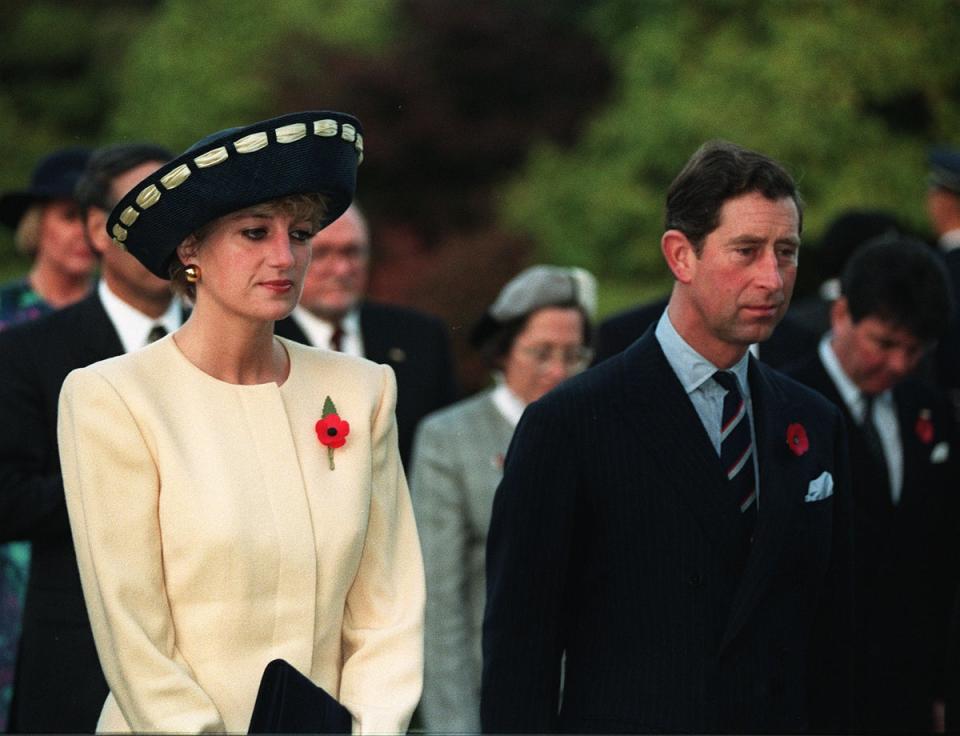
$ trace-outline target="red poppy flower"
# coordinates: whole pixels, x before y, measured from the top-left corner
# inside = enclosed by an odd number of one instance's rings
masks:
[[[930,444],[934,438],[934,427],[930,418],[930,414],[929,410],[923,410],[917,418],[915,426],[915,432],[920,441],[925,444]]]
[[[802,456],[809,450],[809,440],[805,428],[800,423],[792,423],[787,428],[786,441],[791,452],[797,456]]]
[[[349,423],[340,419],[337,414],[329,414],[318,421],[315,426],[316,431],[319,441],[325,446],[332,449],[341,448],[345,443],[350,430]]]

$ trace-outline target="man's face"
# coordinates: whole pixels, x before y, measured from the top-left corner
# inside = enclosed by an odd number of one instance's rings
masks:
[[[101,254],[103,271],[111,288],[125,301],[137,305],[144,299],[157,300],[170,300],[169,282],[152,274],[133,256],[119,248],[106,234],[105,223],[108,212],[98,208],[90,208],[86,218],[87,237],[93,248]],[[157,170],[164,162],[144,162],[114,178],[111,187],[112,201],[118,201],[129,191],[147,176]]]
[[[338,321],[357,304],[364,294],[367,283],[369,259],[369,244],[366,226],[353,208],[315,235],[311,240],[312,260],[305,279],[300,304],[317,316],[331,322]]]
[[[937,236],[941,235],[950,230],[960,227],[960,195],[939,187],[931,187],[927,193],[926,205],[928,216]]]
[[[923,356],[926,346],[924,342],[905,329],[875,316],[867,316],[856,322],[852,321],[845,298],[839,298],[832,308],[831,319],[833,335],[831,345],[844,371],[854,384],[864,393],[877,394],[895,386],[913,371]]]
[[[690,252],[685,253],[678,278],[684,285],[687,318],[685,328],[679,331],[693,347],[718,365],[728,364],[739,357],[750,344],[766,340],[786,312],[796,279],[799,244],[799,215],[794,201],[788,197],[773,201],[754,191],[729,200],[721,208],[718,227],[706,236],[700,255]]]

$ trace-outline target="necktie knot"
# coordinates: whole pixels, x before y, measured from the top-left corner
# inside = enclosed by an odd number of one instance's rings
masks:
[[[716,371],[713,375],[713,379],[724,389],[729,392],[734,392],[739,395],[739,389],[736,377],[731,371]]]
[[[342,352],[342,343],[345,333],[340,323],[339,322],[334,325],[334,329],[330,338],[330,349],[338,352]]]
[[[152,343],[167,335],[167,330],[162,324],[156,323],[151,328],[147,337],[147,344]]]

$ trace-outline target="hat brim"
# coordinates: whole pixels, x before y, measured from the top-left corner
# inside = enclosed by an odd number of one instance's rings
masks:
[[[169,279],[169,267],[178,246],[202,226],[222,216],[267,201],[298,194],[319,193],[329,202],[320,226],[325,226],[343,214],[353,199],[356,183],[356,169],[362,158],[363,139],[359,122],[350,115],[329,111],[311,111],[287,115],[210,135],[136,185],[114,208],[107,221],[107,232],[155,275]]]
[[[13,192],[3,195],[0,199],[0,223],[4,224],[12,229],[16,229],[19,223],[26,211],[32,203],[39,199],[28,192]]]

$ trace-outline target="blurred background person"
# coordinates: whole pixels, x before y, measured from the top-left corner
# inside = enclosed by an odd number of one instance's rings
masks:
[[[484,556],[494,494],[501,478],[505,454],[524,407],[590,364],[592,323],[596,307],[596,284],[592,275],[583,269],[540,265],[525,270],[507,284],[473,330],[470,341],[484,354],[495,375],[495,386],[425,418],[416,434],[410,483],[423,551],[427,582],[424,691],[420,711],[426,731],[441,733],[476,733],[480,731],[481,633],[485,599]]]
[[[80,211],[72,193],[90,154],[89,148],[73,147],[59,150],[42,159],[34,169],[29,187],[25,190],[9,192],[0,197],[0,222],[15,231],[16,248],[32,261],[27,276],[0,286],[0,328],[6,325],[35,318],[42,314],[78,301],[89,291],[96,259],[84,241]]]
[[[944,259],[953,289],[955,300],[949,328],[941,340],[935,356],[937,381],[947,393],[954,408],[955,417],[960,421],[960,302],[957,298],[960,293],[960,149],[938,147],[930,150],[928,157],[929,172],[926,199],[926,209],[937,247]]]
[[[804,267],[813,267],[818,273],[820,282],[814,292],[792,301],[787,316],[805,327],[819,339],[831,326],[830,312],[833,304],[840,294],[840,277],[848,260],[857,249],[869,241],[882,235],[895,236],[905,231],[892,213],[877,209],[851,209],[841,213],[828,224],[818,242],[805,259]]]
[[[167,282],[151,274],[137,260],[113,243],[105,228],[108,211],[133,186],[172,157],[167,149],[151,144],[122,144],[95,150],[77,184],[76,197],[81,213],[87,247],[100,258],[101,280],[82,301],[31,322],[17,325],[0,334],[0,540],[28,540],[33,552],[26,592],[9,727],[15,732],[93,732],[107,689],[94,645],[81,587],[66,511],[56,435],[57,401],[64,378],[71,370],[142,347],[162,331],[174,331],[184,318]]]
[[[34,319],[43,314],[76,301],[88,291],[95,260],[84,240],[79,209],[73,197],[74,186],[89,156],[89,148],[63,148],[42,159],[35,167],[28,190],[5,193],[0,199],[0,223],[14,230],[17,250],[31,258],[32,264],[27,276],[0,285],[0,328]],[[24,542],[0,543],[0,733],[5,730],[13,687],[14,671],[30,557],[30,546]]]
[[[839,295],[831,309],[831,331],[824,336],[815,354],[785,371],[827,397],[842,411],[847,426],[853,495],[855,626],[855,733],[928,733],[942,725],[942,658],[946,645],[949,610],[957,579],[955,546],[958,532],[954,420],[943,395],[911,375],[945,329],[952,304],[946,273],[935,253],[923,243],[897,236],[869,242],[852,255],[842,275]]]
[[[290,316],[277,322],[276,334],[310,345],[328,348],[392,366],[398,383],[397,416],[401,457],[405,466],[409,468],[409,454],[416,426],[423,416],[454,401],[458,392],[454,371],[447,327],[437,318],[415,310],[371,301],[364,298],[369,276],[370,246],[369,228],[357,205],[352,205],[339,219],[312,237],[312,256],[299,305]]]

